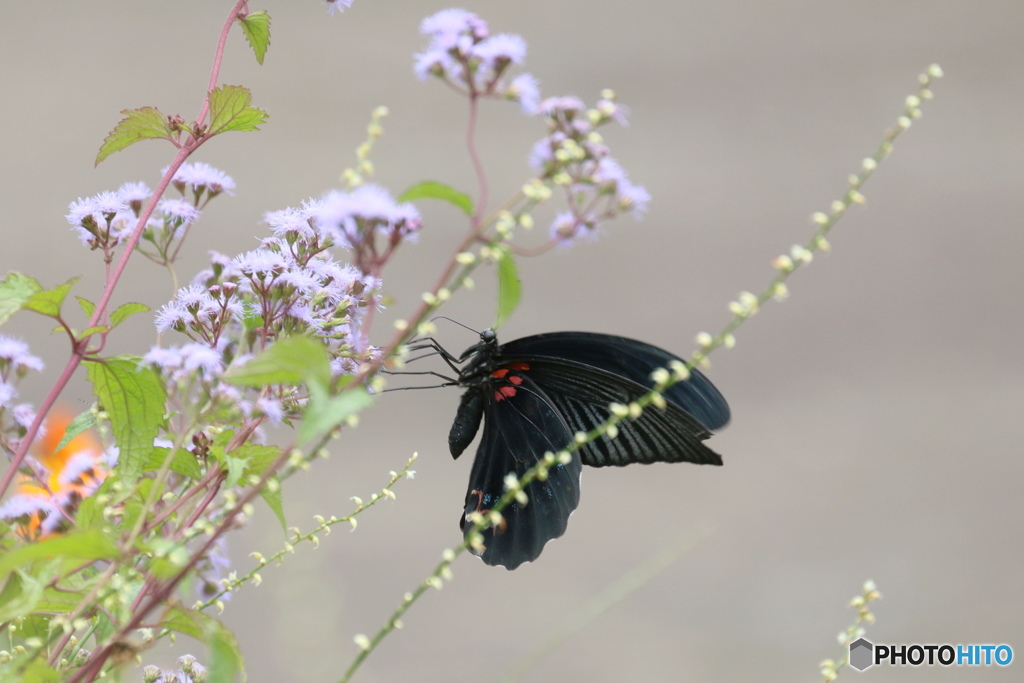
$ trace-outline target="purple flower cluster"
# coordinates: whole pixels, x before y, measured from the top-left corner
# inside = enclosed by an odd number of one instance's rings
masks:
[[[234,180],[223,172],[203,162],[183,163],[172,177],[171,183],[184,197],[191,190],[194,206],[199,206],[204,197],[207,202],[212,198],[223,192],[232,195],[236,186]],[[166,173],[167,167],[161,172]]]
[[[258,248],[232,258],[211,252],[211,267],[198,274],[193,283],[180,289],[173,300],[159,310],[155,320],[158,332],[178,331],[193,339],[192,343],[170,348],[153,348],[144,360],[160,369],[183,399],[194,403],[203,398],[222,400],[241,410],[244,415],[259,414],[276,424],[296,415],[304,399],[295,387],[279,387],[253,398],[218,380],[227,368],[239,365],[281,337],[304,333],[320,339],[330,355],[334,375],[355,374],[362,363],[377,359],[380,350],[365,343],[364,323],[369,312],[380,306],[381,283],[377,274],[401,243],[415,238],[423,223],[413,204],[395,202],[383,188],[366,184],[349,192],[333,191],[318,199],[309,199],[299,208],[289,208],[265,214],[271,233]],[[329,250],[334,246],[352,251],[354,265],[336,261]]]
[[[550,228],[551,237],[565,246],[580,237],[593,236],[600,223],[622,213],[631,213],[639,219],[646,211],[650,196],[646,189],[631,182],[626,173],[612,156],[596,128],[613,121],[626,126],[624,109],[615,101],[612,93],[605,91],[594,108],[589,108],[577,97],[555,97],[544,100],[538,108],[547,122],[548,134],[535,144],[529,159],[530,165],[538,171],[540,179],[565,188],[569,209],[556,217]]]
[[[317,201],[310,200],[304,208],[312,217],[314,226],[324,234],[330,236],[334,243],[353,252],[353,262],[360,272],[378,277],[383,266],[403,241],[415,241],[422,226],[422,219],[417,209],[410,203],[397,203],[384,188],[373,184],[358,186],[350,192],[332,191]]]
[[[172,177],[171,183],[183,197],[161,199],[147,222],[141,239],[155,247],[155,253],[140,246],[140,251],[153,261],[167,265],[175,259],[177,250],[192,224],[198,220],[201,209],[213,198],[223,193],[232,194],[236,184],[231,177],[207,164],[198,162],[183,164]],[[70,203],[66,218],[85,246],[103,250],[109,263],[114,248],[128,239],[135,227],[144,205],[153,193],[143,182],[125,184],[115,192],[106,192]]]
[[[431,39],[426,49],[415,56],[414,72],[422,81],[432,75],[440,78],[452,86],[473,96],[488,96],[509,99],[519,102],[523,111],[528,114],[534,114],[540,97],[538,81],[527,72],[510,80],[506,79],[506,71],[511,64],[521,65],[525,62],[526,43],[520,36],[511,34],[490,34],[487,23],[477,15],[462,9],[453,8],[441,11],[423,20],[420,31]]]
[[[42,360],[30,353],[28,345],[22,341],[5,335],[0,335],[0,443],[7,449],[14,451],[20,442],[20,438],[35,419],[36,413],[32,405],[27,403],[15,404],[18,394],[16,386],[29,370],[40,372],[44,367]]]
[[[327,5],[329,14],[333,15],[336,11],[340,13],[351,6],[353,0],[324,0],[324,3]]]
[[[113,248],[128,238],[136,224],[137,212],[133,212],[132,201],[144,190],[147,197],[150,193],[144,185],[126,184],[116,192],[106,191],[88,198],[80,198],[69,205],[69,211],[66,218],[84,245],[94,250],[101,249],[109,255]]]
[[[536,144],[530,156],[530,163],[538,171],[540,181],[564,188],[569,209],[558,214],[550,227],[551,238],[565,246],[582,237],[593,236],[602,222],[623,213],[631,213],[638,218],[646,211],[650,196],[643,187],[635,184],[610,154],[597,129],[612,121],[626,126],[625,111],[606,90],[594,108],[589,108],[577,97],[552,97],[541,101],[537,80],[527,73],[508,81],[506,72],[511,65],[523,65],[526,54],[526,43],[520,36],[508,34],[491,35],[487,22],[470,11],[454,8],[441,11],[424,19],[419,30],[430,38],[427,48],[415,56],[414,71],[421,80],[434,75],[454,88],[474,96],[502,97],[518,101],[526,113],[543,115],[548,127],[548,135]]]

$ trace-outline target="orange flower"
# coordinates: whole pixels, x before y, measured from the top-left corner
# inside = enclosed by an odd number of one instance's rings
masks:
[[[32,454],[41,467],[37,471],[38,477],[24,477],[18,486],[18,492],[0,507],[0,517],[16,523],[20,535],[27,540],[35,540],[58,532],[71,521],[80,501],[95,492],[107,474],[102,445],[91,431],[82,432],[58,450],[67,428],[76,415],[63,408],[55,408],[46,421],[44,434],[37,438],[32,448]]]

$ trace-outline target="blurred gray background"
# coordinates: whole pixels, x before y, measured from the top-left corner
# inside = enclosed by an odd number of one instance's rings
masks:
[[[548,95],[573,93],[592,102],[601,88],[613,87],[631,110],[631,127],[606,131],[615,156],[654,197],[647,219],[608,224],[600,241],[521,262],[524,298],[503,339],[563,328],[631,335],[686,355],[697,332],[725,324],[727,302],[768,282],[771,258],[810,235],[809,214],[827,207],[898,115],[921,70],[937,61],[946,71],[924,113],[865,189],[868,205],[852,211],[832,235],[833,253],[793,276],[789,302],[769,305],[740,331],[736,349],[715,354],[711,375],[733,406],[734,422],[710,443],[727,461],[723,469],[668,465],[585,471],[582,501],[565,536],[547,547],[539,560],[512,573],[463,557],[442,592],[428,594],[364,666],[357,681],[494,681],[549,639],[589,598],[658,551],[708,523],[715,533],[528,671],[523,680],[816,681],[819,660],[842,655],[835,637],[855,616],[845,603],[872,577],[884,594],[868,637],[879,643],[1009,643],[1024,657],[1021,503],[1024,383],[1021,361],[1024,4],[1017,1],[783,2],[521,0],[516,3],[479,1],[465,4],[489,21],[492,31],[520,33],[531,45],[527,65]],[[5,212],[0,270],[22,269],[49,285],[83,274],[75,293],[96,299],[102,267],[98,255],[82,250],[63,218],[68,202],[137,179],[154,186],[174,151],[158,143],[139,144],[92,169],[97,148],[124,108],[153,105],[191,120],[198,110],[227,2],[158,3],[108,0],[56,11],[50,3],[8,3],[0,30],[0,122],[6,134],[0,195]],[[373,158],[379,182],[397,192],[425,178],[476,191],[464,147],[465,102],[437,83],[419,83],[410,73],[420,20],[448,3],[363,1],[332,19],[318,2],[266,1],[275,23],[266,66],[257,67],[239,32],[232,33],[220,82],[247,85],[271,117],[260,133],[224,135],[193,157],[224,169],[239,183],[236,197],[213,202],[193,234],[180,268],[185,280],[204,265],[208,248],[233,253],[255,246],[262,215],[335,187],[377,104],[392,110]],[[445,445],[458,391],[388,393],[331,447],[331,457],[284,490],[289,523],[308,530],[314,514],[343,516],[417,450],[416,479],[396,485],[397,500],[367,511],[354,534],[339,528],[313,550],[308,544],[231,600],[224,618],[237,634],[253,681],[334,681],[355,655],[353,634],[372,634],[460,535],[457,527],[471,456],[453,463]],[[421,203],[427,224],[419,244],[405,247],[384,278],[394,302],[374,333],[378,344],[390,337],[390,320],[409,314],[466,228],[463,217],[443,205]],[[481,145],[495,204],[527,178],[526,154],[543,130],[510,104],[491,103],[481,113]],[[58,372],[67,345],[42,318],[21,314],[2,329],[26,338],[49,362],[47,374],[23,385],[23,394],[37,401]],[[252,526],[231,540],[236,569],[247,571],[251,550],[270,555],[284,543],[277,523],[261,504]],[[1008,669],[874,669],[869,680],[1017,680],[1021,662]],[[158,306],[171,296],[167,275],[139,258],[116,299]],[[480,329],[494,320],[493,278],[480,270],[477,291],[460,293],[445,312]],[[145,352],[153,341],[151,321],[141,316],[108,346],[111,352]],[[465,330],[442,324],[439,338],[456,352],[475,341]],[[85,404],[88,394],[80,379],[64,397]],[[145,660],[170,665],[172,654],[160,648]],[[206,657],[194,642],[174,649]]]

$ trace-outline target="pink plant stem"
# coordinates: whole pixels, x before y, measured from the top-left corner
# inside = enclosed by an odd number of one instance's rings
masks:
[[[67,683],[77,683],[94,680],[100,673],[104,664],[110,656],[118,641],[126,634],[140,626],[151,611],[168,599],[176,586],[200,560],[226,531],[232,527],[235,517],[242,512],[244,506],[252,501],[266,485],[269,480],[287,461],[290,456],[292,447],[282,449],[281,454],[267,469],[258,482],[246,491],[239,499],[235,508],[228,512],[213,533],[207,539],[190,557],[189,561],[171,578],[163,584],[154,584],[148,600],[133,611],[131,619],[114,635],[109,638],[106,645],[93,652],[88,662],[75,672]],[[325,439],[313,452],[324,445]]]
[[[469,116],[467,126],[467,137],[466,142],[468,151],[480,188],[476,209],[471,219],[473,230],[479,230],[481,218],[484,214],[488,198],[488,185],[486,173],[479,155],[475,140],[478,117],[478,105],[479,97],[471,91],[469,103]]]
[[[106,310],[115,289],[157,203],[166,190],[174,174],[182,164],[207,138],[191,136],[180,149],[141,215],[127,243],[115,268],[108,278],[104,289],[87,326],[96,326],[106,315]],[[0,484],[0,498],[7,491],[48,413],[54,405],[87,352],[88,340],[82,340],[73,347],[71,357],[57,381],[44,399],[36,416],[21,442]],[[209,111],[209,94],[216,86],[223,58],[228,33],[235,20],[246,7],[248,0],[237,0],[226,20],[219,37],[206,96],[196,119],[197,128],[202,125]]]
[[[209,472],[198,482],[187,491],[172,505],[165,509],[150,522],[143,527],[142,533],[144,534],[157,528],[167,519],[171,516],[186,503],[199,493],[205,490],[220,473],[219,469],[215,468],[211,468]]]
[[[480,188],[480,193],[475,211],[470,220],[470,229],[466,236],[455,250],[452,257],[431,291],[436,295],[439,290],[448,284],[458,265],[455,256],[467,250],[479,237],[483,229],[482,218],[488,198],[488,184],[485,170],[479,156],[475,141],[475,134],[478,117],[478,95],[471,89],[469,93],[470,106],[466,140],[468,151]],[[356,384],[360,384],[390,357],[398,345],[404,341],[410,330],[414,332],[417,324],[421,322],[432,307],[428,304],[423,302],[409,319],[410,324],[408,328],[398,331],[384,348],[380,361],[369,365],[359,375]]]
[[[96,326],[106,315],[106,310],[115,288],[126,266],[157,203],[169,184],[171,179],[190,152],[190,148],[186,146],[181,148],[139,218],[138,222],[129,239],[116,266],[107,282],[87,327]],[[0,484],[0,497],[6,492],[23,461],[42,423],[88,351],[88,339],[83,339],[73,345],[71,356],[62,373],[43,401],[32,423],[20,443],[16,453]]]

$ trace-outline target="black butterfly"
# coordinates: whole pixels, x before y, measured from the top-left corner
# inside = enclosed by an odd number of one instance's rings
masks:
[[[430,342],[458,373],[457,385],[466,387],[449,435],[450,452],[456,459],[474,439],[483,418],[483,435],[473,464],[460,527],[468,537],[473,525],[466,520],[474,512],[486,513],[505,492],[505,477],[511,472],[520,478],[549,451],[558,452],[569,444],[577,431],[588,431],[607,420],[609,403],[627,404],[648,392],[651,371],[678,358],[655,346],[622,337],[587,332],[555,332],[521,338],[499,346],[495,333],[486,329],[478,342],[457,358]],[[665,392],[666,408],[648,407],[639,418],[620,422],[617,439],[603,437],[574,451],[568,464],[553,465],[544,481],[536,480],[524,487],[528,503],[514,502],[501,511],[502,522],[483,531],[483,562],[512,569],[537,558],[548,541],[565,533],[569,517],[578,505],[581,466],[621,466],[634,463],[675,462],[722,465],[721,457],[701,443],[730,420],[730,411],[726,401],[710,381],[695,369],[688,381],[677,383]]]

